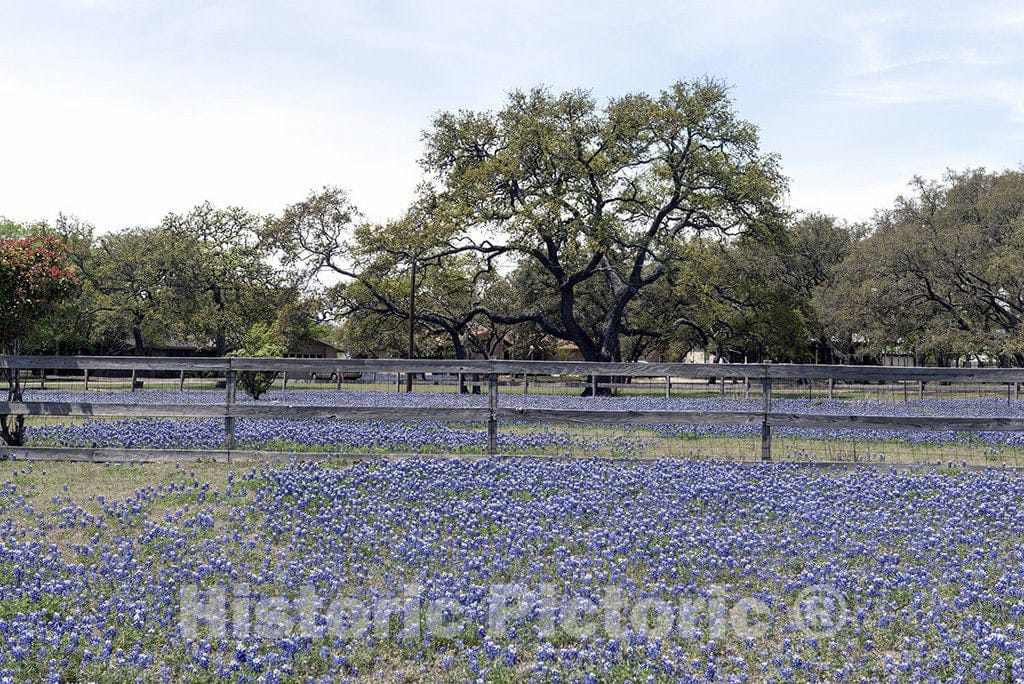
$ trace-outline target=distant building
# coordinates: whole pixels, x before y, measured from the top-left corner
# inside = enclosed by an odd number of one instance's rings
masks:
[[[314,338],[308,338],[299,345],[287,351],[286,357],[291,358],[307,358],[311,359],[336,358],[341,358],[341,350],[333,344],[325,340]]]
[[[914,354],[896,353],[883,352],[880,357],[880,362],[882,366],[897,367],[912,367],[916,365]]]
[[[192,344],[172,339],[168,339],[158,343],[146,343],[143,348],[143,356],[151,357],[185,357],[212,356],[212,344],[209,350],[203,350]],[[126,337],[123,343],[108,353],[113,356],[135,356],[135,344],[131,337]]]

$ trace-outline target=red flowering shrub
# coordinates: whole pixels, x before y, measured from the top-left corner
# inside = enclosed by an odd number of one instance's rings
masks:
[[[55,238],[34,236],[15,240],[0,240],[0,351],[7,353],[18,353],[19,342],[55,304],[72,293],[77,283],[77,275],[73,267],[69,266],[67,250],[64,244]],[[24,416],[0,415],[0,436],[9,445],[22,445],[24,437]],[[21,401],[22,395],[17,373],[11,369],[5,369],[3,373],[8,383],[7,401]]]
[[[0,240],[0,346],[6,351],[12,351],[16,344],[48,311],[52,305],[70,294],[77,283],[77,274],[67,263],[67,249],[61,241],[50,237],[28,237],[15,240]]]

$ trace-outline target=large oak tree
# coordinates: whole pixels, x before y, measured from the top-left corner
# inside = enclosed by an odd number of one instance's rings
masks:
[[[937,182],[915,177],[911,184],[911,192],[899,198],[891,209],[878,213],[870,236],[859,242],[839,268],[836,284],[818,294],[822,310],[830,312],[828,321],[835,338],[858,336],[867,352],[897,351],[944,360],[985,354],[1016,365],[1024,364],[1024,233],[1024,171],[989,172],[978,170],[951,172]]]
[[[512,93],[503,109],[493,112],[459,111],[439,114],[425,135],[426,151],[422,164],[439,186],[438,220],[469,237],[486,238],[515,264],[537,273],[538,292],[517,303],[514,310],[498,311],[484,307],[479,313],[506,323],[533,323],[549,336],[574,343],[587,361],[615,361],[623,358],[622,337],[641,294],[666,277],[687,258],[686,242],[697,235],[720,239],[747,232],[777,229],[784,215],[778,205],[785,184],[775,156],[760,152],[756,127],[737,117],[725,86],[712,80],[677,83],[658,95],[630,94],[599,105],[591,94],[579,90],[556,95],[543,88]],[[538,306],[537,301],[555,299],[553,306]]]

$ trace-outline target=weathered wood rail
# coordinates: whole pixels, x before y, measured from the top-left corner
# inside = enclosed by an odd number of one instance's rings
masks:
[[[124,403],[44,401],[0,402],[0,414],[27,416],[205,418],[225,421],[225,449],[216,451],[106,448],[0,447],[0,455],[46,459],[102,461],[159,460],[219,457],[262,458],[313,457],[317,454],[238,450],[234,430],[238,418],[276,419],[413,420],[487,424],[487,455],[497,455],[497,428],[500,422],[516,421],[565,424],[613,425],[620,424],[761,425],[761,460],[771,460],[772,428],[834,428],[979,432],[990,431],[1024,431],[1024,417],[988,417],[795,414],[772,410],[772,381],[827,380],[830,396],[836,382],[970,383],[984,385],[1005,385],[1019,399],[1019,385],[1024,382],[1024,368],[945,368],[766,364],[604,363],[545,361],[361,359],[294,359],[0,356],[0,368],[21,371],[83,371],[86,390],[90,371],[117,371],[132,378],[133,389],[138,373],[171,372],[201,374],[222,379],[223,401],[204,403]],[[394,373],[399,382],[402,374],[445,374],[460,377],[459,384],[487,387],[488,405],[475,408],[396,406],[379,407],[235,402],[238,372],[267,371],[293,375],[334,374],[340,379],[359,373]],[[762,397],[760,410],[734,411],[700,411],[514,408],[499,405],[500,378],[523,377],[523,389],[528,390],[531,376],[583,377],[575,386],[597,388],[635,387],[623,379],[648,378],[638,386],[656,387],[655,378],[664,384],[667,396],[676,379],[721,378],[744,382],[748,397],[751,386]]]

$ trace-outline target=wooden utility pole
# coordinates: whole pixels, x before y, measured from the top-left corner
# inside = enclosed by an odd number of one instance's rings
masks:
[[[408,358],[411,360],[415,358],[415,329],[414,331],[415,311],[416,276],[417,266],[417,259],[413,256],[412,261],[410,276],[409,315],[408,324]],[[411,371],[406,373],[406,390],[409,394],[413,391],[413,374]]]

